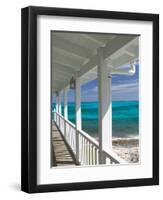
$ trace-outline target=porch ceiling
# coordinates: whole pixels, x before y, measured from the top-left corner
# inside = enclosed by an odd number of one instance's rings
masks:
[[[100,47],[105,47],[105,53],[104,51],[105,58],[109,59],[109,61],[114,68],[120,67],[138,58],[139,50],[138,40],[138,36],[110,34],[94,33],[90,33],[86,34],[82,33],[60,32],[52,32],[52,46],[51,50],[52,60],[52,91],[54,92],[58,91],[62,89],[68,85],[72,77],[81,77],[81,82],[83,83],[95,79],[97,76],[97,49]]]

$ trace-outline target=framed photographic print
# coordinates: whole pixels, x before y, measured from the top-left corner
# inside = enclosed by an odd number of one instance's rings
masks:
[[[89,189],[154,185],[159,185],[159,16],[155,14],[132,13],[105,11],[39,7],[30,6],[22,9],[22,138],[22,175],[22,190],[29,193]]]

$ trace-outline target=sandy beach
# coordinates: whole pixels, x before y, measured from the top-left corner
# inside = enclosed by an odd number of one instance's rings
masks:
[[[113,148],[113,150],[116,154],[127,162],[130,163],[138,163],[139,161],[139,139],[137,138],[115,138],[117,137],[113,138],[112,142]],[[98,141],[98,137],[94,138]]]
[[[132,138],[114,138],[113,141],[113,151],[120,157],[126,161],[130,163],[138,163],[139,161],[139,140],[136,138],[130,139]]]

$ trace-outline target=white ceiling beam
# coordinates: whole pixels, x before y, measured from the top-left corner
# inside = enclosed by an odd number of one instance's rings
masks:
[[[91,53],[89,49],[82,47],[67,40],[63,38],[56,35],[54,35],[53,38],[53,47],[58,48],[62,50],[63,49],[65,51],[67,51],[67,53],[73,54],[73,55],[85,58],[87,58],[91,57]]]
[[[84,78],[86,77],[81,78],[81,84],[83,84],[93,80],[97,78],[97,74],[95,77]]]
[[[109,42],[116,37],[117,37],[117,36],[110,34],[111,35],[107,34],[100,34],[102,33],[98,34],[99,33],[95,34],[84,34],[85,36],[86,37],[96,43],[100,45],[101,46],[105,46],[106,43]]]
[[[61,74],[62,75],[69,77],[76,76],[76,73],[75,72],[71,73],[66,71],[64,71],[60,69],[57,68],[52,71],[52,76],[55,76],[56,74],[56,76]]]
[[[86,59],[84,58],[72,56],[72,55],[67,53],[66,51],[63,53],[64,52],[59,49],[56,50],[55,48],[52,48],[52,62],[54,62],[64,65],[68,66],[74,69],[78,70],[80,69],[80,65],[81,67]]]
[[[82,84],[92,80],[96,78],[97,78],[97,69],[95,68],[93,69],[87,73],[85,74],[81,77],[81,82]],[[53,84],[56,91],[56,87],[58,91],[59,90],[67,86],[67,83],[68,85],[70,80],[68,80],[64,83],[66,84],[62,84],[61,86],[61,84],[57,86],[54,84]],[[77,76],[74,75],[73,77],[75,78]]]
[[[75,70],[78,70],[79,72],[80,68],[79,63],[76,63],[74,60],[70,59],[63,59],[65,58],[61,55],[59,55],[54,57],[53,56],[53,61],[56,63],[63,65],[64,65]]]
[[[64,84],[66,83],[58,83],[60,84],[56,83],[54,84],[56,85],[52,85],[52,93],[53,93],[57,91],[61,91],[62,90],[69,85],[68,83]]]
[[[80,71],[78,72],[78,76],[82,76],[83,75],[87,72],[91,70],[91,69],[97,65],[97,56],[96,55],[92,57],[86,64],[82,66]]]
[[[138,57],[136,56],[134,57],[127,54],[124,54],[124,55],[114,60],[112,60],[111,66],[112,64],[113,68],[117,68],[123,66],[124,64],[128,64],[129,63]]]
[[[139,51],[138,42],[137,45],[132,45],[127,48],[126,47],[126,51],[134,55],[138,56],[139,55]]]
[[[60,80],[58,81],[63,80],[65,81],[63,82],[69,81],[71,77],[72,76],[69,77],[62,74],[56,74],[53,76],[53,80]]]
[[[55,88],[60,87],[61,84],[62,86],[66,83],[62,80],[54,80],[56,81],[52,82],[52,88]]]
[[[106,44],[104,42],[100,41],[95,37],[94,37],[90,34],[83,34],[82,36],[88,39],[94,43],[95,43],[100,46],[104,46]]]
[[[115,37],[117,37],[115,35],[101,34],[91,34],[91,37],[100,42],[101,42],[102,46],[105,46],[106,42],[110,41]]]
[[[71,67],[67,65],[60,64],[55,62],[53,62],[52,65],[52,71],[55,71],[55,69],[58,69],[68,73],[74,74],[78,71],[75,69],[74,69]]]
[[[129,56],[133,57],[137,56],[135,54],[127,50],[124,50],[124,53],[129,55]]]
[[[116,59],[121,56],[125,53],[133,57],[138,56],[138,48],[136,49],[135,43],[139,44],[138,43],[138,37],[133,40],[131,46],[130,43],[117,52],[116,52],[113,54],[112,54],[110,58],[112,59]]]
[[[84,78],[92,80],[97,77],[97,73],[95,74],[90,74],[86,75],[86,77]]]
[[[65,87],[65,82],[61,81],[63,80],[60,80],[52,82],[52,89],[56,91],[61,91],[64,87],[65,89],[64,85]],[[68,85],[67,82],[66,84]]]
[[[58,80],[60,79],[55,80],[57,79],[53,79],[52,84],[52,88],[60,87],[60,86],[65,84],[65,81],[62,79]],[[67,85],[67,80],[66,83]]]
[[[111,56],[112,55],[116,54],[116,55],[122,51],[127,48],[135,42],[136,39],[137,41],[137,38],[133,38],[133,36],[118,36],[115,38],[105,46],[104,51],[104,58],[107,58]]]
[[[120,53],[119,52],[126,48],[134,42],[135,38],[133,38],[133,36],[118,36],[115,38],[107,44],[104,48],[104,57],[105,59],[110,57],[112,55],[116,53]],[[96,66],[97,66],[97,55],[94,55],[91,59],[91,60],[86,63],[86,64],[82,66],[81,70],[78,72],[78,76],[81,76]]]

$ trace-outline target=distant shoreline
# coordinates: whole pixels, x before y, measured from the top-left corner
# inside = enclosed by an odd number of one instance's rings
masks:
[[[135,147],[139,146],[139,141],[138,137],[134,137],[132,138],[113,138],[112,141],[113,146],[130,147]]]
[[[127,145],[128,146],[138,146],[139,144],[139,137],[137,136],[133,137],[114,137],[112,138],[112,142],[113,146],[123,146],[123,147]],[[97,136],[95,136],[95,137],[91,135],[92,137],[98,141],[99,140]]]

